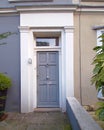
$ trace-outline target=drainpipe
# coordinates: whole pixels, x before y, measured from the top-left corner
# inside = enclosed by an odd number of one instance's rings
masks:
[[[82,77],[81,72],[81,0],[79,0],[79,10],[80,8],[79,15],[79,64],[80,78],[80,100],[82,106],[82,91],[81,78]]]

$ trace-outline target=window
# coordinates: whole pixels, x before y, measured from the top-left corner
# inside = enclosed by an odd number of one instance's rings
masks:
[[[37,37],[36,40],[36,46],[59,46],[59,38],[57,37],[51,37],[53,38],[49,37]]]
[[[104,31],[104,30],[97,30],[97,44],[99,47],[102,43],[99,41],[102,39],[98,38],[102,33],[103,35]]]
[[[91,29],[96,30],[97,36],[97,46],[100,46],[101,45],[100,38],[98,38],[100,35],[104,33],[104,26],[102,25],[99,25],[95,26]]]
[[[104,2],[104,0],[80,0],[83,2]]]

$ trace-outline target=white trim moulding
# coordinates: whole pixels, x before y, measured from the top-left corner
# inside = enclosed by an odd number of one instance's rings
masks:
[[[52,2],[54,0],[7,0],[10,2]]]
[[[75,11],[80,12],[104,12],[104,8],[98,8],[94,7],[96,8],[79,8]]]
[[[71,6],[67,7],[41,7],[43,6],[39,7],[38,6],[36,7],[19,7],[15,8],[18,9],[16,10],[21,12],[26,11],[75,11],[76,9],[76,7],[69,7]]]
[[[8,9],[0,9],[0,14],[5,13],[17,13],[17,10],[14,8],[10,8]]]

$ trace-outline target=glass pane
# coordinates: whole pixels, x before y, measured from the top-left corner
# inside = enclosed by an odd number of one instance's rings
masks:
[[[57,39],[59,38],[36,38],[36,46],[58,46],[58,42],[57,44],[58,40]]]

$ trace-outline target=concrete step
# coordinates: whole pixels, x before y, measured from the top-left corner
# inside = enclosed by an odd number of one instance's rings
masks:
[[[36,108],[35,107],[34,112],[54,112],[61,111],[61,108]]]

